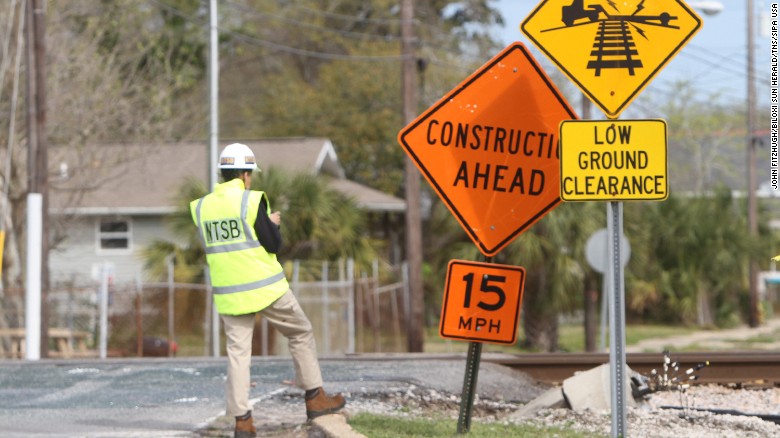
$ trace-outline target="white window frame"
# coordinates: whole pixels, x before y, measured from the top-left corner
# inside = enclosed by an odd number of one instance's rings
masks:
[[[125,217],[102,217],[97,219],[95,224],[96,240],[96,253],[99,255],[115,255],[130,254],[132,251],[132,235],[133,228],[132,219]],[[103,247],[102,243],[103,239],[127,239],[127,247],[123,248],[111,248]],[[101,228],[103,224],[111,222],[122,222],[127,224],[127,231],[102,231]]]

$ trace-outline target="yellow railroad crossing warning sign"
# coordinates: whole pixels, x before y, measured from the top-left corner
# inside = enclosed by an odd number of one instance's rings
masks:
[[[653,78],[679,51],[701,27],[701,19],[681,0],[543,0],[521,24],[520,30],[548,57],[610,118],[616,118]]]
[[[667,153],[667,136],[666,121],[658,119],[638,120],[564,121],[560,123],[561,171],[561,198],[565,201],[613,201],[636,200],[665,200],[668,196]]]

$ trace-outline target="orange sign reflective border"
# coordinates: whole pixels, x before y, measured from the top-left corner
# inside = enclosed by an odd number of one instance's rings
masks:
[[[525,269],[521,267],[488,263],[483,263],[458,260],[452,260],[449,264],[444,294],[440,325],[440,337],[445,338],[503,344],[512,344],[516,342],[519,317],[522,300],[525,276]]]
[[[561,121],[578,117],[523,44],[515,43],[506,48],[399,132],[398,141],[483,254],[492,256],[559,204],[559,151],[558,126]]]

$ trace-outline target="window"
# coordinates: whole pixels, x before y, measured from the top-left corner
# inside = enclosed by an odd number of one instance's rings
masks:
[[[125,252],[130,250],[131,234],[131,224],[129,220],[125,219],[101,219],[98,225],[98,248],[99,252]]]

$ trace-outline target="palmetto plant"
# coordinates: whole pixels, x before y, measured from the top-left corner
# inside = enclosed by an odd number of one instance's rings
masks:
[[[751,254],[768,253],[761,248],[771,244],[765,229],[760,240],[749,236],[743,205],[734,199],[727,188],[721,188],[712,194],[693,197],[672,196],[663,203],[636,204],[629,213],[638,225],[633,230],[637,239],[637,256],[641,262],[630,265],[633,280],[652,286],[648,290],[648,301],[636,300],[633,311],[655,321],[703,325],[729,325],[739,322],[742,297],[746,296],[748,260]]]
[[[588,268],[584,255],[586,242],[590,235],[604,224],[604,209],[601,203],[564,203],[548,214],[506,248],[500,259],[508,263],[525,267],[527,275],[522,312],[522,322],[525,335],[524,344],[528,347],[545,351],[555,351],[558,347],[558,318],[559,314],[582,308],[584,292],[584,279]]]

